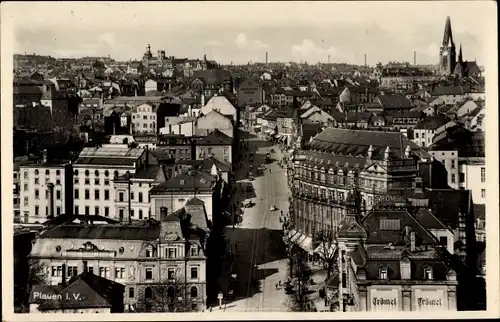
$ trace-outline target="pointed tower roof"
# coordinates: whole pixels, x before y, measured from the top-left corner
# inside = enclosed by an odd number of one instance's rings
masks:
[[[444,35],[443,40],[443,46],[447,46],[450,42],[453,46],[453,41],[451,25],[451,21],[449,15],[446,20]]]
[[[458,60],[461,64],[463,62],[462,51],[462,44],[460,44],[459,53]]]

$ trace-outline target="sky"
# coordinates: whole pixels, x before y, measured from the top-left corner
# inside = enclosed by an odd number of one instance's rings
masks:
[[[206,54],[208,58],[225,64],[230,63],[264,62],[266,50],[270,61],[306,61],[310,63],[327,62],[329,54],[331,62],[363,64],[366,53],[368,66],[379,62],[402,61],[413,63],[413,54],[416,50],[417,64],[436,64],[443,36],[446,17],[450,15],[454,39],[457,49],[462,43],[464,60],[475,60],[484,65],[485,47],[496,34],[496,3],[488,1],[454,1],[330,2],[217,2],[104,2],[69,2],[4,3],[2,7],[2,21],[9,20],[13,28],[13,48],[16,53],[34,53],[60,57],[109,56],[118,60],[141,59],[148,42],[154,55],[159,50],[165,50],[168,56],[199,58]]]

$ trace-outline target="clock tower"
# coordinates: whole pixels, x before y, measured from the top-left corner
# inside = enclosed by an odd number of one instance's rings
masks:
[[[445,27],[444,35],[442,45],[440,48],[439,71],[441,75],[447,76],[452,74],[456,63],[456,50],[452,35],[451,22],[450,17],[447,17]]]

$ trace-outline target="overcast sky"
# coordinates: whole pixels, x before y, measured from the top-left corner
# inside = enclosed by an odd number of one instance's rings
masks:
[[[312,2],[202,2],[142,3],[123,2],[97,3],[71,2],[4,3],[2,7],[2,18],[11,18],[14,26],[14,51],[18,53],[34,53],[58,57],[109,56],[118,60],[140,59],[144,53],[146,44],[150,43],[154,54],[161,49],[166,50],[167,56],[201,58],[205,52],[208,58],[224,63],[245,63],[249,61],[265,61],[265,51],[269,53],[269,61],[290,61],[327,62],[329,54],[332,62],[363,64],[366,53],[369,65],[391,61],[407,61],[413,63],[413,51],[417,51],[417,64],[433,64],[437,62],[439,47],[442,41],[446,16],[451,18],[454,39],[457,47],[462,43],[464,59],[476,60],[483,65],[485,46],[492,37],[496,37],[496,3],[487,1],[427,1],[411,2],[407,1],[381,2]]]

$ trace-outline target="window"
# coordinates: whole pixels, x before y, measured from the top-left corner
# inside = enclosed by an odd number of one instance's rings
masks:
[[[121,192],[119,194],[119,201],[122,202],[124,201],[124,194],[125,193]]]
[[[143,196],[142,192],[139,192],[138,197],[138,201],[142,203],[143,201]]]
[[[104,207],[104,214],[107,218],[109,215],[109,207]]]
[[[452,183],[456,183],[456,178],[455,174],[451,174],[451,181]]]
[[[481,198],[485,198],[486,196],[486,189],[481,189]]]
[[[39,170],[37,169],[36,168],[35,173],[36,176],[39,175]]]
[[[75,199],[79,199],[79,189],[74,189],[74,197]]]
[[[95,185],[99,185],[100,183],[100,179],[95,179],[94,182]]]
[[[190,272],[190,278],[193,279],[198,279],[198,267],[191,267]]]
[[[89,200],[90,198],[90,194],[89,189],[85,189],[85,200]]]
[[[78,270],[77,266],[68,266],[68,273],[68,277],[77,276],[78,276]]]
[[[28,191],[28,184],[24,184],[24,191]]]
[[[388,279],[388,272],[387,268],[380,268],[379,271],[379,278],[382,280],[384,280]]]
[[[417,132],[415,132],[415,138],[419,139],[417,138],[419,138],[419,133]]]
[[[97,206],[95,206],[95,213],[94,213],[96,216],[99,215],[99,207]]]
[[[107,169],[104,173],[105,177],[108,177],[109,176],[109,172]]]
[[[177,258],[177,249],[175,248],[167,248],[167,258]]]
[[[74,209],[74,214],[77,215],[79,214],[79,206],[75,206]]]
[[[88,178],[89,174],[89,170],[86,170],[85,172],[85,176],[87,176]]]
[[[50,173],[50,171],[48,169],[45,171],[45,173],[48,177]]]
[[[148,280],[152,280],[153,278],[153,272],[152,268],[146,268],[145,271],[145,279]]]
[[[130,194],[130,200],[134,200],[134,194],[132,191]]]
[[[465,181],[465,174],[463,173],[459,173],[459,181],[460,183],[464,183]]]
[[[168,268],[167,273],[167,277],[170,281],[171,280],[175,279],[175,268],[169,267],[171,268]]]
[[[95,170],[95,176],[98,177],[99,177],[99,171],[97,170]]]
[[[58,206],[56,208],[56,214],[59,215],[61,214],[61,208],[62,207]]]
[[[94,270],[92,266],[88,266],[90,267],[87,267],[88,272],[92,274],[94,273]]]
[[[60,265],[58,266],[52,266],[52,276],[54,277],[58,277],[62,276],[62,266]]]
[[[62,191],[58,190],[56,192],[56,199],[59,200],[61,199],[61,192]]]
[[[35,199],[39,199],[39,189],[35,189]]]
[[[25,171],[24,174],[24,179],[28,179],[28,171]]]
[[[90,185],[90,179],[86,178],[84,182],[85,185]]]
[[[129,291],[128,295],[129,293],[129,298],[134,298],[135,296],[135,291],[134,287],[129,287]]]
[[[146,257],[153,257],[153,250],[151,246],[150,246],[146,248]]]
[[[35,178],[34,180],[34,184],[37,185],[39,184],[39,178]]]
[[[398,231],[401,229],[400,226],[400,220],[398,219],[381,219],[380,222],[380,230],[391,231]]]
[[[439,237],[439,239],[440,245],[445,246],[447,246],[448,242],[448,238],[446,236],[443,236]]]
[[[190,297],[193,298],[197,298],[198,296],[198,290],[194,285],[192,288],[191,286],[190,293]]]
[[[424,269],[424,279],[427,280],[431,280],[433,279],[432,268],[428,267]]]
[[[85,215],[87,215],[87,217],[90,213],[90,207],[89,206],[85,206]]]
[[[124,218],[124,209],[120,209],[119,212],[119,218],[122,219]]]
[[[39,214],[39,206],[35,206],[35,215],[38,216]]]
[[[104,185],[109,185],[109,182],[111,182],[107,179],[104,180]]]
[[[455,167],[455,160],[451,160],[451,168],[454,169]]]
[[[130,216],[133,217],[134,217],[135,212],[133,208],[131,211],[130,209]]]
[[[75,170],[74,173],[75,176],[78,176],[79,173],[78,170]]]
[[[190,251],[190,256],[197,256],[198,254],[198,247],[196,245],[192,245],[194,246],[191,246]]]
[[[100,267],[99,270],[99,276],[101,277],[108,278],[109,272],[109,268],[107,267]]]
[[[74,184],[79,184],[79,178],[74,178]]]
[[[143,219],[143,212],[141,208],[139,211],[139,219]]]
[[[118,267],[116,268],[115,269],[115,278],[120,279],[124,278],[125,274],[125,268],[121,267],[123,268]]]
[[[483,166],[481,169],[481,182],[484,183],[485,181],[485,169]]]
[[[95,190],[94,192],[95,198],[95,200],[99,200],[100,198],[100,191],[99,190]]]
[[[109,190],[105,189],[107,190],[104,190],[104,200],[109,200],[110,197]]]

